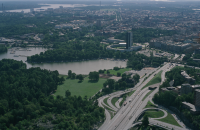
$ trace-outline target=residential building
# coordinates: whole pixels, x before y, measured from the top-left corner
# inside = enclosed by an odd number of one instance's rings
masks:
[[[200,107],[200,89],[196,89],[195,92],[195,100],[194,98],[195,101],[194,102],[195,106]]]
[[[192,88],[190,84],[182,84],[180,92],[181,95],[186,94],[190,94],[188,93],[192,92],[193,89]]]

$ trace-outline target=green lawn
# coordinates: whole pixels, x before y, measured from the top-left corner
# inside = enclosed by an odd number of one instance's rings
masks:
[[[122,74],[126,71],[128,71],[132,69],[130,68],[122,68],[122,69],[115,71],[117,70],[109,70],[110,72],[110,74],[117,75],[118,72]],[[106,75],[106,70],[105,73]]]
[[[66,79],[62,85],[58,85],[57,90],[55,94],[55,96],[59,95],[64,97],[65,95],[65,91],[68,90],[72,93],[70,94],[73,95],[79,96],[80,95],[82,97],[87,96],[88,98],[92,96],[98,92],[99,90],[103,88],[103,84],[107,79],[100,78],[98,82],[90,82],[90,81],[87,76],[82,82],[78,82],[80,81],[77,79],[72,80],[70,79]],[[68,76],[64,76],[65,79]]]
[[[163,111],[149,110],[150,111],[146,111],[145,114],[146,115],[151,118],[159,118],[164,116],[164,112]]]
[[[119,104],[119,106],[122,106],[123,103],[126,99],[124,96],[123,99]]]
[[[108,106],[109,106],[107,102],[107,101],[109,97],[106,98],[102,101]]]
[[[115,112],[115,111],[106,106],[102,104],[104,108],[108,110],[109,111]]]
[[[148,92],[142,100],[143,101],[154,91],[152,90]]]
[[[116,107],[115,104],[119,99],[120,98],[114,97],[111,101],[112,104],[114,104],[112,105]]]
[[[145,108],[156,108],[156,106],[149,101],[148,100],[147,106],[146,104]]]
[[[162,70],[156,74],[146,85],[141,89],[143,89],[149,86],[154,84],[159,83],[161,82],[161,78]]]
[[[167,117],[166,117],[162,119],[157,119],[160,121],[174,125],[181,127],[170,113],[168,113]]]

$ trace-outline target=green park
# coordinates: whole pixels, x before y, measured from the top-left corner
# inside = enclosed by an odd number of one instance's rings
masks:
[[[101,88],[102,90],[103,84],[107,79],[99,78],[99,80],[97,81],[90,81],[88,77],[84,78],[85,79],[81,82],[78,80],[80,79],[66,79],[68,77],[66,76],[63,77],[67,80],[65,80],[63,83],[64,84],[58,85],[57,90],[55,93],[55,96],[59,95],[64,97],[65,95],[65,91],[68,90],[70,91],[72,95],[80,96],[83,97],[85,96],[90,97],[97,93]]]

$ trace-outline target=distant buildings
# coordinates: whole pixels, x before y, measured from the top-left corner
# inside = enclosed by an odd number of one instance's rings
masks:
[[[130,52],[128,51],[137,51],[142,49],[142,46],[131,46],[133,45],[132,36],[132,32],[127,32],[126,37],[126,42],[123,40],[118,39],[114,39],[114,37],[108,38],[107,41],[109,43],[115,43],[109,46],[107,46],[107,50],[112,50],[124,52],[126,51]],[[102,41],[105,42],[105,41],[106,40]]]
[[[96,26],[101,27],[101,20],[97,20],[96,22]]]
[[[169,51],[173,52],[180,53],[184,51],[188,48],[192,46],[191,45],[190,43],[174,42],[170,40],[166,40],[164,37],[164,39],[160,38],[162,39],[154,39],[149,42],[149,46],[152,48],[157,48],[162,50]]]

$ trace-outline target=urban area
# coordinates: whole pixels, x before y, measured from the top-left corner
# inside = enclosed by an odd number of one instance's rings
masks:
[[[59,129],[64,130],[200,130],[200,18],[200,2],[136,1],[103,1],[45,2],[45,4],[34,2],[19,2],[2,2],[0,9],[0,90],[0,130],[55,130]]]

